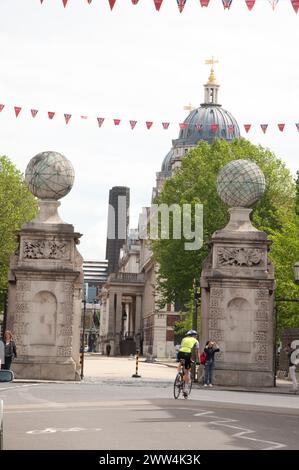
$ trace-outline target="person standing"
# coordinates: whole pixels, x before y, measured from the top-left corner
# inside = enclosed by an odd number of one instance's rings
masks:
[[[296,365],[292,360],[292,353],[296,350],[291,347],[291,343],[288,343],[287,347],[285,349],[288,359],[289,371],[289,375],[292,381],[292,389],[294,392],[298,391],[298,384],[296,376]]]
[[[208,385],[211,387],[213,386],[212,381],[213,383],[213,376],[215,359],[214,357],[215,353],[220,351],[219,347],[216,342],[209,340],[206,344],[204,351],[206,355],[205,367],[204,382],[204,386],[207,387]]]
[[[108,343],[106,346],[106,354],[108,358],[110,355],[111,349],[111,345]]]
[[[13,338],[11,331],[7,330],[6,330],[4,334],[4,338],[5,356],[5,362],[2,366],[1,364],[1,369],[10,370],[11,365],[13,358],[16,358],[17,356],[16,346],[14,341]]]

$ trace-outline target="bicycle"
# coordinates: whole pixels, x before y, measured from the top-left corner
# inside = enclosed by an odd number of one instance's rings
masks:
[[[190,372],[189,373],[189,382],[185,384],[184,377],[185,368],[184,365],[184,359],[180,359],[180,369],[177,374],[175,378],[174,385],[174,399],[178,399],[180,394],[182,393],[185,399],[190,395],[192,387],[192,378]],[[195,361],[191,361],[192,363]]]

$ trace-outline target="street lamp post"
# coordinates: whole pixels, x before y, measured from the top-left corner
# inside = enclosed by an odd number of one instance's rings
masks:
[[[197,287],[196,279],[194,277],[193,284],[193,310],[192,325],[192,329],[197,331],[197,309],[198,305],[197,304],[198,302]]]
[[[82,356],[81,363],[81,380],[83,379],[84,375],[83,370],[84,372],[84,362],[85,336],[85,327],[86,309],[86,300],[85,293],[84,291],[83,308],[83,321],[82,332],[81,351]]]

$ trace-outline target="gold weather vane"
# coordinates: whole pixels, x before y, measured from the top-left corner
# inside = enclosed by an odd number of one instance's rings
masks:
[[[216,79],[214,73],[214,69],[213,67],[215,63],[219,63],[218,59],[217,61],[212,55],[212,59],[209,59],[205,60],[205,64],[211,65],[211,69],[210,74],[208,81],[209,85],[210,84],[216,83]]]
[[[193,111],[195,108],[191,105],[190,101],[189,104],[184,106],[183,109],[189,111]]]

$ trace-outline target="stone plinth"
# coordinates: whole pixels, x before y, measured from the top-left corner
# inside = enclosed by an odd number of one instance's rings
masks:
[[[249,217],[251,210],[244,208],[230,208],[230,223],[222,230],[215,232],[210,243],[210,252],[204,264],[201,279],[201,336],[200,343],[202,348],[209,339],[217,342],[221,351],[215,355],[215,384],[226,385],[263,387],[274,386],[274,317],[273,313],[274,279],[273,268],[267,256],[270,243],[265,233],[257,230],[251,224]]]
[[[80,321],[81,317],[81,297],[83,278],[82,264],[83,260],[76,247],[79,242],[80,234],[76,233],[72,225],[64,223],[57,214],[57,208],[60,203],[56,201],[40,201],[40,212],[38,217],[30,223],[23,225],[18,235],[19,239],[18,251],[11,257],[9,278],[8,328],[12,330],[17,347],[18,357],[13,363],[12,367],[16,378],[63,380],[79,380]]]

